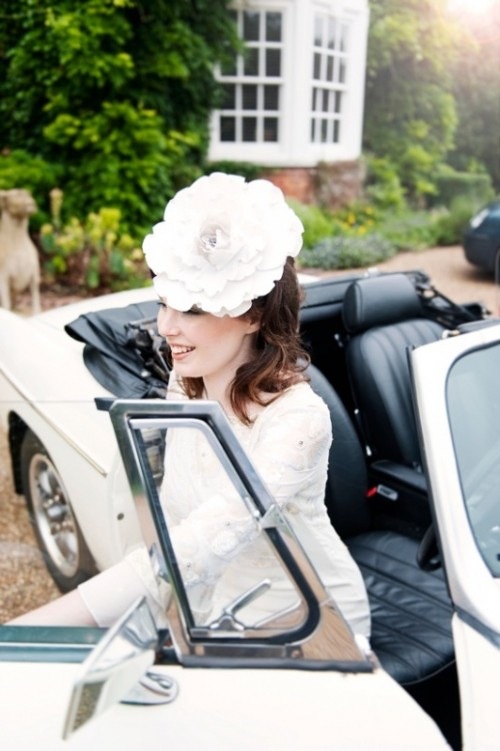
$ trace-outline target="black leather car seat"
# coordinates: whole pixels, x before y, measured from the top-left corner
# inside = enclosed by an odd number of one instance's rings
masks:
[[[442,569],[430,571],[422,570],[417,563],[418,542],[398,532],[372,529],[369,502],[366,495],[368,485],[365,455],[356,430],[340,398],[324,375],[315,366],[310,366],[308,373],[312,387],[325,401],[330,411],[334,439],[331,447],[326,495],[326,502],[333,524],[359,566],[365,581],[371,607],[372,625],[371,645],[380,662],[389,674],[402,685],[411,686],[438,674],[454,664],[454,650],[451,629],[452,607]]]
[[[388,460],[410,467],[420,468],[421,461],[416,424],[413,411],[410,374],[408,363],[408,349],[437,340],[441,337],[445,326],[425,316],[421,299],[410,279],[403,273],[362,278],[353,282],[346,291],[342,312],[344,326],[348,333],[346,344],[346,362],[355,404],[359,412],[360,426],[373,460]]]

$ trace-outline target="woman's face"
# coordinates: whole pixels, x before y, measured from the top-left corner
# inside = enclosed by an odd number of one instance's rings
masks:
[[[170,307],[162,300],[158,318],[158,328],[160,335],[166,339],[171,351],[172,360],[176,371],[181,377],[196,378],[203,378],[206,386],[210,379],[224,379],[227,384],[231,382],[238,367],[249,360],[252,355],[253,334],[259,329],[258,325],[243,317],[217,317],[196,309],[183,313]]]

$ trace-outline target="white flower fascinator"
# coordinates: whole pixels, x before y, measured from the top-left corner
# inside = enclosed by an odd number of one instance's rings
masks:
[[[147,264],[155,275],[154,286],[159,296],[167,300],[169,305],[180,311],[190,310],[193,306],[217,316],[238,316],[248,311],[253,300],[270,292],[276,281],[281,278],[287,257],[296,257],[302,246],[303,225],[292,209],[288,206],[280,189],[267,180],[245,181],[243,177],[221,173],[215,173],[198,179],[190,186],[178,192],[166,207],[163,221],[155,225],[152,233],[146,236],[143,247]]]

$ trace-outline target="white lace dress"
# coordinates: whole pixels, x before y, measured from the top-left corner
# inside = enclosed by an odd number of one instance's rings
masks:
[[[206,621],[232,600],[265,578],[273,582],[269,592],[256,600],[246,614],[246,618],[256,621],[291,604],[292,595],[289,583],[237,494],[203,435],[193,429],[173,431],[166,448],[162,503],[194,615],[198,622]],[[368,637],[370,630],[369,605],[363,580],[357,566],[332,526],[324,502],[329,449],[332,438],[328,408],[305,382],[290,388],[260,412],[250,427],[231,419],[232,428],[300,541],[322,580],[354,632]],[[165,594],[158,591],[145,549],[138,549],[130,554],[125,560],[80,586],[79,592],[98,623],[107,626],[140,594],[146,595],[158,620],[165,606]],[[168,399],[185,399],[173,378]]]

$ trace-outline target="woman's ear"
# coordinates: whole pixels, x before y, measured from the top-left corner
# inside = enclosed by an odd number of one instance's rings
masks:
[[[247,323],[247,333],[255,333],[259,331],[261,327],[261,325],[260,320],[254,320],[256,321],[249,320]]]
[[[249,334],[258,332],[261,328],[261,321],[262,317],[259,311],[254,309],[249,311],[250,312],[244,315],[247,326],[247,333]]]

